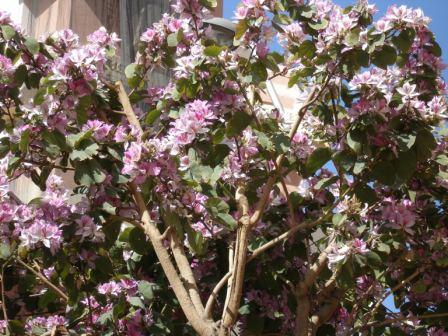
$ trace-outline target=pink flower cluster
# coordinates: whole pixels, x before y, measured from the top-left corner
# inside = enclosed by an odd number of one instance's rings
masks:
[[[385,198],[382,210],[381,217],[387,226],[397,230],[401,230],[413,236],[414,232],[412,228],[415,224],[417,220],[417,217],[414,211],[414,204],[409,200],[403,200],[399,202],[391,198]]]
[[[41,329],[45,331],[43,332],[51,332],[53,328],[59,326],[63,326],[67,323],[66,319],[62,316],[56,315],[50,315],[52,316],[44,317],[37,317],[30,320],[26,322],[25,328],[29,334],[33,335],[34,334],[34,330]]]
[[[173,126],[169,132],[168,138],[172,145],[172,154],[176,153],[181,149],[179,148],[192,143],[196,139],[198,135],[207,133],[209,130],[208,126],[212,124],[212,122],[216,117],[210,105],[207,101],[197,99],[186,105],[184,111],[180,113],[180,117],[170,124]]]

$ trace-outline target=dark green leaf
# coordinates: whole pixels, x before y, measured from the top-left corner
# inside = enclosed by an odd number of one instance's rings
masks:
[[[436,149],[437,144],[434,137],[430,131],[426,129],[421,129],[417,134],[417,136],[415,144],[417,152],[417,157],[418,161],[422,161],[428,159],[432,154],[432,150]]]
[[[372,176],[377,180],[382,183],[386,185],[391,185],[394,183],[395,179],[395,171],[394,167],[390,162],[382,161],[377,163],[376,163],[372,169]]]
[[[243,130],[249,125],[252,120],[252,117],[246,113],[242,111],[236,111],[228,123],[226,130],[226,134],[229,138],[240,135]]]
[[[390,65],[394,64],[397,58],[397,54],[394,48],[390,46],[386,45],[384,45],[382,49],[374,51],[372,55],[372,62],[377,66],[383,69],[387,69],[387,66]]]
[[[145,122],[147,125],[151,125],[155,122],[154,121],[158,119],[161,114],[161,111],[157,109],[152,109],[154,110],[149,111],[147,115],[146,114]]]
[[[235,39],[238,40],[242,37],[249,27],[248,26],[246,21],[245,20],[241,20],[236,24],[235,31]]]
[[[129,233],[129,243],[132,249],[136,252],[141,255],[143,255],[147,254],[150,250],[150,244],[147,240],[145,234],[141,228],[135,227]]]
[[[415,36],[415,30],[411,28],[407,28],[403,30],[402,30],[398,36],[393,36],[392,40],[395,46],[403,53],[407,53],[409,50],[414,40]]]
[[[368,263],[370,267],[375,268],[381,265],[382,264],[381,257],[376,253],[372,251],[370,251],[366,253],[365,256],[367,259]]]
[[[359,200],[366,203],[371,204],[375,203],[377,199],[376,193],[375,192],[372,188],[367,185],[359,185],[359,184],[355,186],[354,191],[357,198]]]
[[[331,154],[332,154],[330,149],[326,147],[321,147],[323,148],[317,148],[308,158],[306,164],[306,172],[307,176],[309,176],[313,174],[331,159]]]

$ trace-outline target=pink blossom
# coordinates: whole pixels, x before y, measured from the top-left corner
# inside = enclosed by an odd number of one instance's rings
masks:
[[[294,41],[292,42],[302,43],[305,38],[305,34],[303,31],[302,27],[299,23],[295,22],[290,24],[284,28],[285,33],[289,40]]]
[[[385,205],[383,206],[382,213],[382,218],[386,223],[390,227],[396,229],[400,229],[412,235],[414,232],[412,228],[416,221],[416,216],[413,210],[414,206],[410,200],[404,200],[398,203],[394,200],[389,198],[390,199],[386,199]]]
[[[75,233],[75,235],[80,236],[80,240],[81,242],[88,238],[88,239],[96,242],[105,240],[104,239],[104,233],[100,231],[99,227],[93,222],[92,218],[86,215],[82,215],[80,219],[76,220],[77,225],[77,229]]]
[[[110,282],[102,284],[97,287],[98,291],[98,293],[105,295],[108,295],[117,296],[122,292],[122,288],[118,283],[114,281],[110,281]]]
[[[367,247],[367,244],[361,239],[356,238],[353,242],[353,246],[352,244],[355,253],[364,254],[370,251]]]
[[[93,134],[94,138],[98,141],[104,140],[107,137],[113,126],[111,125],[95,119],[96,120],[88,120],[86,125],[84,126],[84,130],[88,130],[89,129],[93,130]]]
[[[50,331],[56,326],[62,326],[66,324],[67,323],[66,319],[62,316],[56,315],[51,315],[47,317],[37,317],[30,320],[26,322],[25,328],[28,332],[30,334],[34,334],[33,331],[34,330],[38,328],[42,328],[46,331]]]
[[[37,220],[28,228],[22,229],[20,237],[23,245],[30,249],[36,247],[37,243],[42,243],[45,247],[49,248],[52,254],[54,255],[59,248],[62,242],[62,232],[57,225],[49,223],[45,221],[41,220]]]

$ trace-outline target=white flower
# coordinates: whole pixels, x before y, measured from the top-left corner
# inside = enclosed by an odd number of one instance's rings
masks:
[[[332,252],[328,254],[328,265],[330,269],[334,269],[335,266],[340,262],[346,258],[350,251],[350,248],[346,245],[345,244],[340,247],[334,247]]]
[[[302,197],[307,198],[312,197],[311,186],[310,181],[307,179],[302,179],[299,183],[297,190],[297,191]]]
[[[413,99],[413,98],[418,96],[419,94],[415,92],[416,88],[416,86],[415,84],[411,84],[408,82],[406,82],[401,88],[397,88],[397,92],[403,96],[402,99],[403,103],[405,103]]]

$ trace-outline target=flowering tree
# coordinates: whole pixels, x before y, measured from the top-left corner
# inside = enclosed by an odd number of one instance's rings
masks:
[[[119,38],[102,28],[90,35],[84,46],[73,32],[64,30],[36,40],[23,34],[6,13],[0,13],[0,227],[1,333],[23,335],[282,335],[448,335],[444,327],[448,325],[448,170],[445,85],[439,74],[443,67],[440,49],[428,27],[429,20],[420,10],[391,5],[384,17],[373,23],[374,6],[363,1],[344,9],[326,0],[245,0],[236,10],[237,25],[233,47],[219,45],[203,21],[214,4],[211,0],[179,0],[170,14],[141,35],[136,62],[126,67],[127,85],[110,82],[106,69],[113,63]],[[260,99],[267,80],[286,75],[300,98],[300,107],[290,124],[277,110],[267,108]],[[42,196],[25,205],[9,188],[10,182],[24,175],[43,190]],[[167,87],[148,87],[151,71],[158,66],[171,70]],[[300,185],[287,189],[286,177],[298,174]],[[282,52],[269,50],[275,37]],[[383,303],[388,296],[394,299],[395,309]]]

